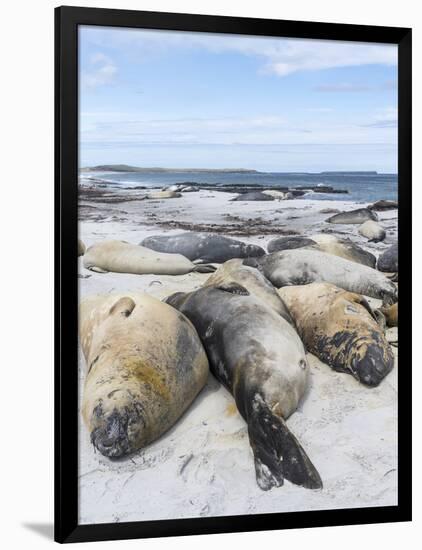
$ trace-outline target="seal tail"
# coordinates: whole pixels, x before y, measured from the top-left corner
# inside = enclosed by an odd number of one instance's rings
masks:
[[[253,409],[248,418],[248,428],[250,443],[253,450],[257,483],[262,490],[266,490],[283,485],[284,478],[297,485],[311,489],[322,489],[322,482],[318,472],[295,437],[288,428],[284,420],[272,412],[261,398],[254,402]]]

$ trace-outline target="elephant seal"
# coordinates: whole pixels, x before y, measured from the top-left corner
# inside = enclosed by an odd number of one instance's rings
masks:
[[[382,226],[378,223],[372,220],[368,220],[361,225],[358,229],[359,234],[363,236],[372,242],[378,242],[384,240],[386,236],[386,232]]]
[[[271,283],[278,288],[283,286],[300,285],[306,285],[313,282],[328,282],[349,291],[384,300],[384,303],[397,301],[397,290],[393,282],[376,270],[371,268],[321,251],[308,249],[295,249],[277,252],[258,258],[250,258],[243,260],[244,265],[258,268]]]
[[[380,308],[381,313],[384,315],[386,322],[387,326],[391,327],[395,327],[398,326],[398,302],[396,302],[396,303],[390,306]]]
[[[292,194],[288,192],[284,192],[276,190],[263,190],[262,193],[269,196],[273,197],[274,199],[283,200],[287,200],[288,198],[292,198]]]
[[[295,326],[287,308],[274,287],[257,269],[243,265],[242,259],[233,259],[226,262],[218,268],[216,272],[209,276],[202,287],[217,287],[230,290],[232,288],[236,289],[239,285],[247,290],[252,295],[258,298],[268,306],[274,310],[293,326]]]
[[[295,322],[299,334],[307,350],[315,355],[322,361],[337,371],[350,373],[358,380],[367,386],[377,386],[392,369],[394,365],[394,356],[374,313],[366,300],[360,295],[346,291],[328,283],[312,283],[305,286],[295,286],[280,288],[278,292],[287,306]]]
[[[250,443],[254,454],[256,478],[260,488],[264,490],[283,485],[284,477],[295,484],[314,489],[323,487],[320,476],[295,437],[290,431],[285,421],[296,409],[307,387],[309,369],[303,345],[295,329],[279,315],[239,285],[232,285],[230,289],[214,287],[203,288],[191,293],[177,293],[166,299],[167,303],[178,309],[192,321],[206,349],[212,371],[216,377],[234,396],[238,410],[247,423]]]
[[[333,235],[325,234],[316,234],[309,237],[279,237],[270,241],[267,247],[268,252],[272,252],[298,248],[310,248],[318,250],[374,268],[376,264],[376,259],[374,255],[366,251],[350,240],[337,237]]]
[[[150,199],[161,199],[178,198],[183,196],[180,192],[169,190],[165,190],[163,191],[157,191],[147,194],[147,198]]]
[[[145,238],[140,244],[145,247],[160,252],[181,254],[192,261],[197,260],[213,263],[223,263],[228,260],[235,258],[241,258],[261,256],[266,252],[259,246],[251,244],[247,244],[242,241],[211,233],[191,232],[186,232],[178,235],[158,235]]]
[[[378,219],[377,214],[373,211],[366,208],[359,208],[361,209],[350,210],[352,211],[341,212],[332,216],[325,221],[327,222],[337,224],[361,224],[368,220],[372,220],[377,221]]]
[[[367,207],[371,210],[380,211],[382,211],[396,209],[398,208],[398,203],[397,201],[387,200],[380,200]]]
[[[398,273],[398,243],[395,243],[382,253],[379,257],[377,263],[377,269],[383,272],[394,273]]]
[[[81,239],[78,239],[78,257],[81,256],[83,256],[86,250],[86,246],[85,245]]]
[[[271,196],[258,191],[259,192],[249,192],[241,194],[230,200],[235,201],[273,201],[274,197]]]
[[[159,437],[171,427],[187,408],[206,383],[209,367],[205,351],[193,326],[183,315],[159,300],[142,293],[125,293],[90,296],[81,303],[79,313],[80,339],[86,363],[86,375],[82,403],[82,414],[93,444],[103,455],[112,458],[126,455],[143,447]]]
[[[178,275],[189,273],[193,271],[200,272],[211,272],[215,271],[215,267],[210,265],[196,265],[185,257],[179,254],[169,254],[156,252],[147,248],[122,241],[112,240],[107,241],[103,241],[88,248],[84,256],[83,263],[85,268],[102,273],[111,272],[135,274]]]

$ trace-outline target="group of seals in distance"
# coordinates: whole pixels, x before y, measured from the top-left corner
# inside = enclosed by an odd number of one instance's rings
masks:
[[[397,287],[382,272],[397,272],[397,245],[390,248],[376,261],[374,256],[349,240],[326,234],[272,239],[268,246],[269,255],[260,247],[218,235],[203,233],[183,233],[179,235],[147,237],[139,246],[120,241],[104,241],[87,248],[79,241],[78,255],[82,249],[84,267],[98,272],[147,273],[176,275],[197,271],[212,273],[201,288],[192,292],[171,294],[162,302],[145,294],[131,292],[88,297],[80,305],[80,339],[87,366],[82,411],[94,447],[107,457],[117,458],[138,450],[162,435],[177,421],[206,383],[208,370],[233,394],[239,412],[247,423],[258,486],[265,491],[283,485],[284,479],[305,488],[316,489],[323,487],[320,475],[299,442],[289,429],[286,421],[297,408],[308,387],[309,369],[305,349],[335,370],[349,373],[366,386],[377,386],[393,367],[394,357],[379,322],[381,316],[389,326],[397,326]],[[374,220],[375,213],[367,208],[336,215],[338,220],[330,223],[361,223]],[[384,307],[375,312],[362,295],[384,300]],[[211,263],[222,263],[217,270]]]

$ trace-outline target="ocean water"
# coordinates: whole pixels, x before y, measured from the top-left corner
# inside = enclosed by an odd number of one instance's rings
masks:
[[[189,171],[187,172],[93,172],[80,174],[81,182],[92,180],[99,180],[110,187],[129,188],[140,186],[155,188],[181,183],[198,184],[208,184],[218,186],[231,185],[254,185],[266,188],[281,186],[298,187],[309,185],[326,185],[338,189],[348,190],[348,194],[329,194],[310,192],[301,198],[321,200],[347,200],[359,202],[370,202],[382,199],[397,200],[398,196],[397,174],[381,174],[374,172],[283,173],[268,173],[260,172],[254,173],[230,172],[201,172]]]

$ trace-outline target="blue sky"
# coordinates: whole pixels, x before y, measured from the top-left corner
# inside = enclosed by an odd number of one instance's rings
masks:
[[[143,166],[217,168],[248,168],[271,171],[374,170],[381,172],[397,172],[397,46],[390,45],[176,32],[80,26],[80,166],[121,163]]]

